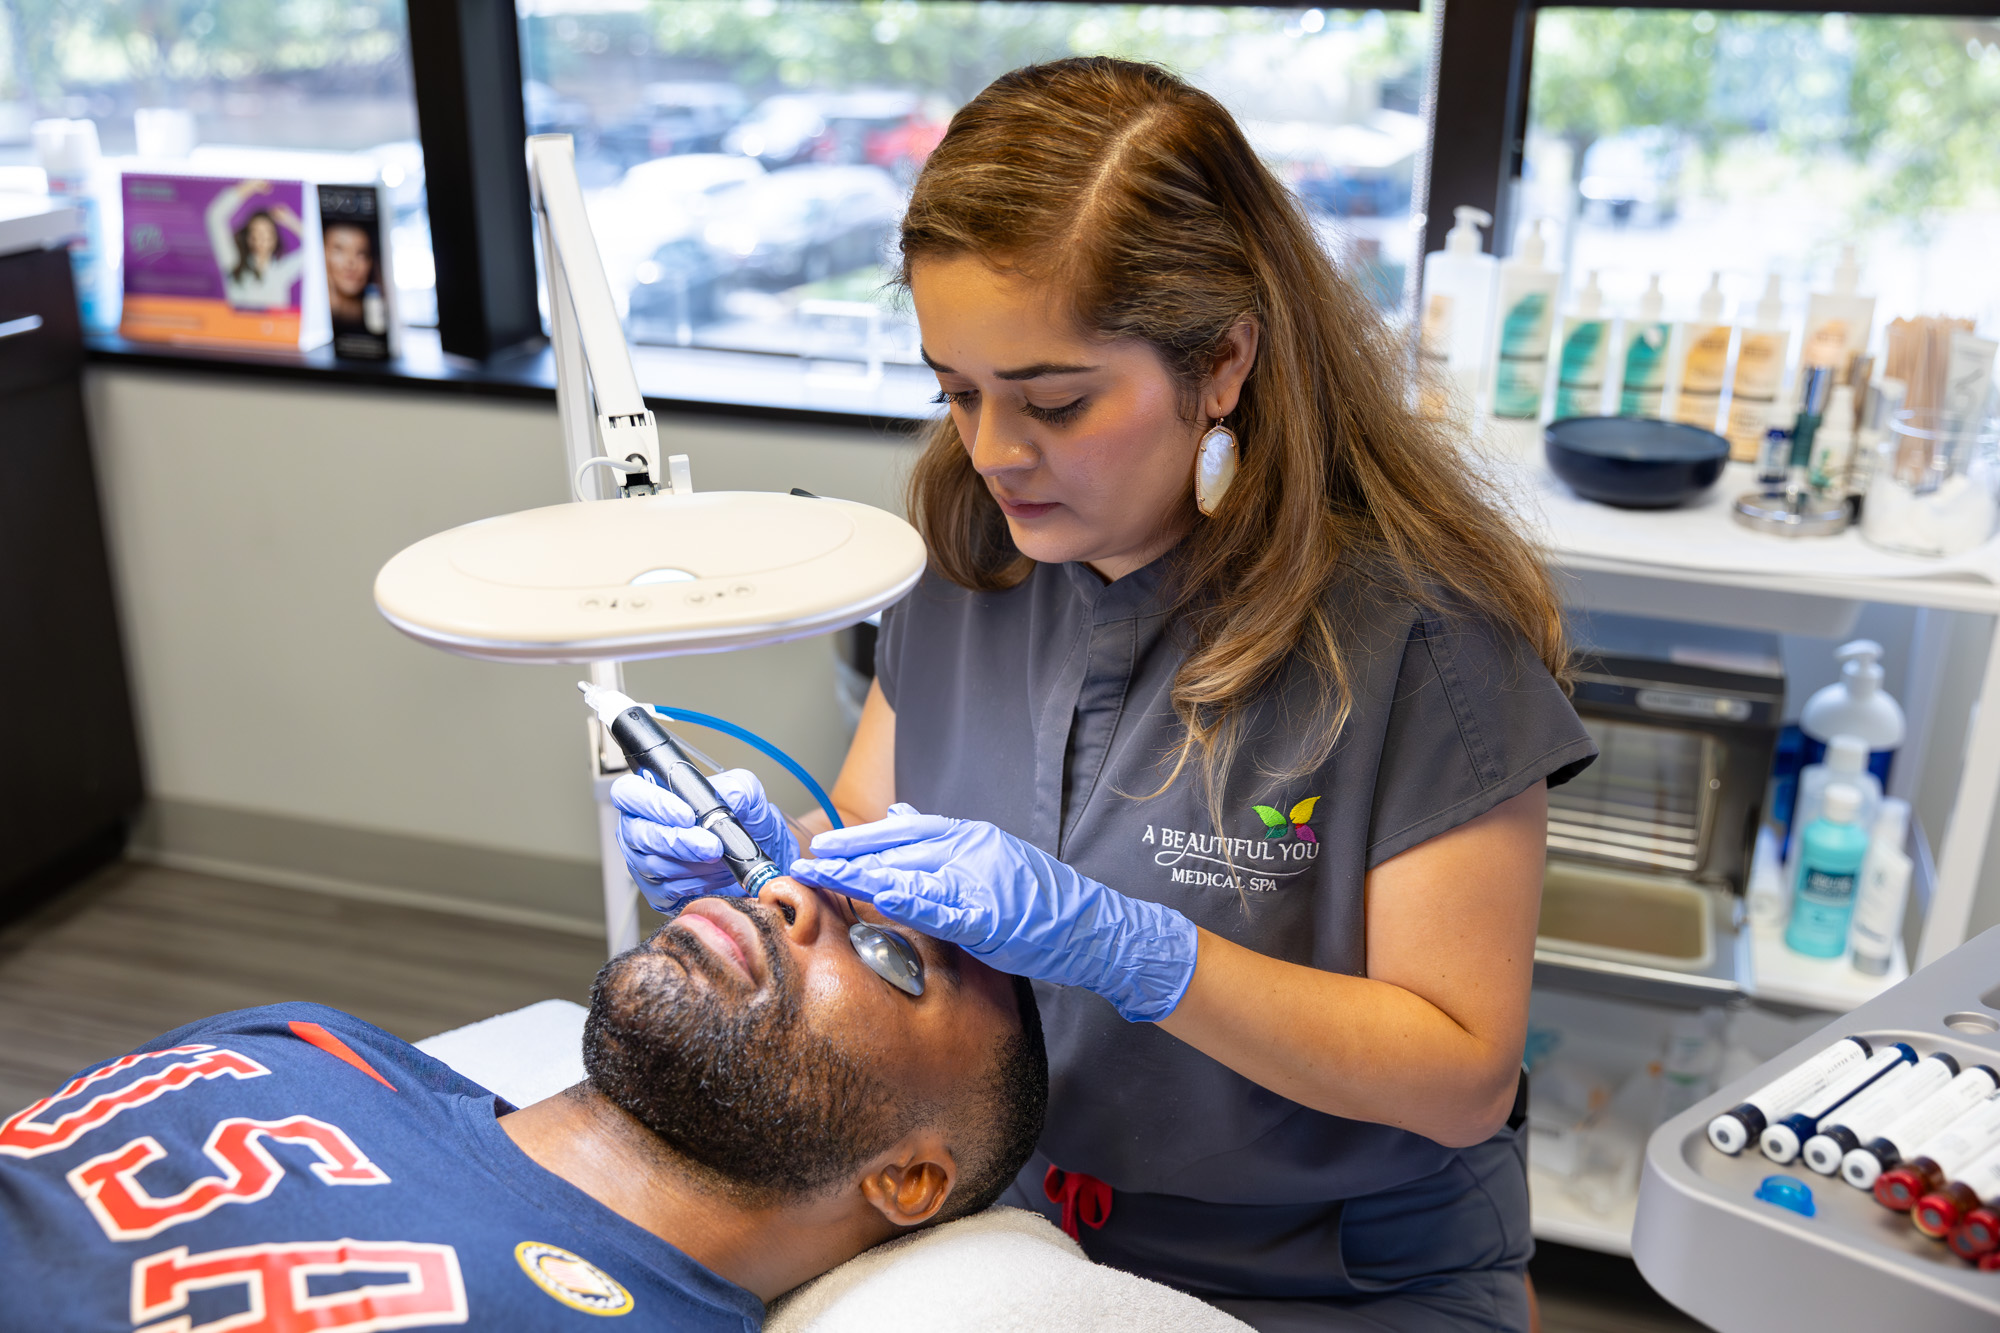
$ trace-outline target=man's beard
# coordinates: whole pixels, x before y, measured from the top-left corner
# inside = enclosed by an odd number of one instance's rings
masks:
[[[768,982],[764,993],[746,1001],[734,999],[731,973],[684,932],[664,928],[649,941],[607,963],[595,981],[583,1041],[583,1062],[592,1087],[660,1138],[673,1152],[730,1186],[756,1196],[793,1198],[815,1194],[844,1179],[906,1132],[915,1108],[904,1098],[904,1114],[896,1114],[897,1100],[868,1067],[868,1060],[812,1029],[805,1020],[798,973],[767,919],[740,899],[722,899],[751,919],[763,944]]]

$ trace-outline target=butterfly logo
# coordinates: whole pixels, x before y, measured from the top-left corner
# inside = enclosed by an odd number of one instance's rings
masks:
[[[1308,825],[1319,797],[1308,797],[1294,805],[1287,815],[1274,807],[1254,804],[1253,809],[1265,825],[1267,840],[1283,839],[1288,833],[1296,835],[1299,840],[1309,843],[1317,843],[1317,837]]]

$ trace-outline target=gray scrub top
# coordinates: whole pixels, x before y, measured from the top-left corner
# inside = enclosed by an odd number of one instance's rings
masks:
[[[1001,593],[971,593],[931,573],[883,619],[877,675],[895,714],[896,798],[929,813],[989,821],[1122,893],[1175,906],[1200,926],[1266,955],[1330,971],[1365,976],[1364,877],[1371,867],[1471,819],[1544,779],[1554,786],[1581,771],[1597,752],[1561,689],[1522,638],[1473,619],[1438,620],[1349,572],[1326,595],[1347,652],[1354,707],[1338,745],[1310,777],[1273,779],[1290,767],[1319,688],[1302,662],[1283,672],[1250,709],[1239,754],[1223,788],[1223,829],[1213,829],[1193,772],[1153,799],[1181,730],[1169,694],[1185,648],[1160,603],[1168,557],[1109,585],[1084,565],[1038,565],[1023,584]],[[1050,1054],[1051,1100],[1042,1149],[1053,1162],[1121,1189],[1222,1203],[1279,1204],[1354,1198],[1440,1171],[1456,1151],[1403,1129],[1323,1115],[1261,1087],[1149,1023],[1127,1023],[1095,993],[1036,983]]]

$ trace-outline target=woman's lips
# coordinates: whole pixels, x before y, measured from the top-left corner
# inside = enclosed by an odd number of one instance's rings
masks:
[[[718,911],[708,910],[705,903],[693,903],[683,910],[677,919],[703,946],[754,984],[760,979],[752,962],[753,948],[743,935],[755,933],[748,920],[732,909],[717,904]]]
[[[1014,501],[996,494],[996,499],[1007,517],[1025,520],[1031,520],[1045,515],[1058,507],[1057,502],[1026,502]]]

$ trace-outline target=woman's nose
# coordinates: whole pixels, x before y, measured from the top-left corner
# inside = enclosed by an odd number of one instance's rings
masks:
[[[971,460],[976,472],[985,477],[1035,466],[1039,455],[1028,442],[1011,432],[1007,424],[999,418],[993,395],[984,395],[974,437],[969,443]]]

